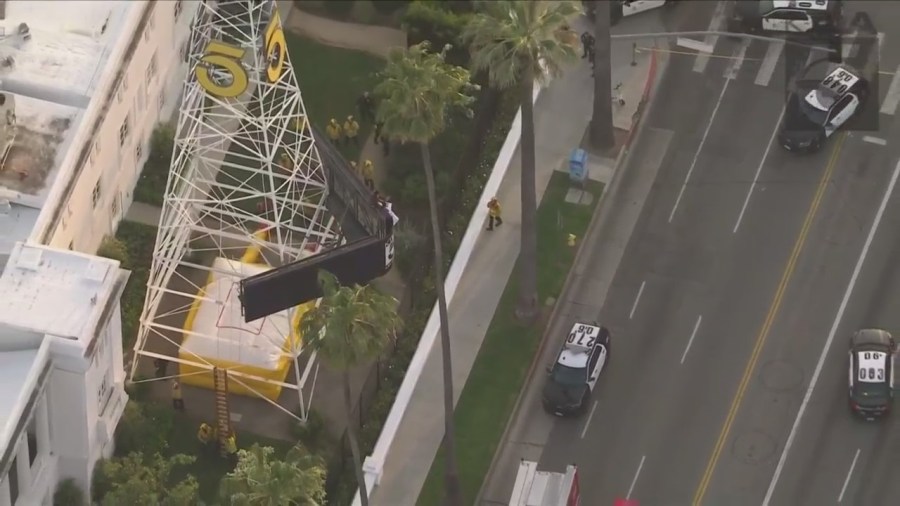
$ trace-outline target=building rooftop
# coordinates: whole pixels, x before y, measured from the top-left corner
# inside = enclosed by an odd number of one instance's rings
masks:
[[[5,301],[0,307],[0,324],[24,330],[66,338],[90,340],[94,329],[110,297],[118,297],[116,285],[122,281],[116,261],[70,251],[63,251],[29,244],[17,243],[0,278],[0,300]],[[3,344],[0,338],[0,351]]]
[[[121,34],[128,10],[141,3],[124,0],[96,1],[69,1],[9,0],[5,2],[5,19],[0,20],[0,93],[13,97],[16,129],[8,154],[0,166],[0,208],[5,200],[41,207],[46,199],[73,136],[80,126],[80,120],[103,76],[108,59]],[[30,228],[34,223],[34,216],[26,212],[17,216]],[[0,132],[0,150],[5,150],[4,132]],[[10,229],[0,227],[0,236]],[[0,103],[0,112],[9,106]]]

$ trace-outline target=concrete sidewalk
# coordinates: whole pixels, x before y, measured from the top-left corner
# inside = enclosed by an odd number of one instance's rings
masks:
[[[460,395],[518,255],[520,227],[520,155],[517,148],[497,195],[504,207],[504,225],[489,235],[481,232],[458,286],[459,295],[450,300],[450,326],[452,335],[453,373],[456,401]],[[372,506],[415,505],[443,437],[443,414],[440,346],[438,340],[430,351],[424,368],[385,460],[380,481],[370,495]],[[537,176],[537,199],[542,197],[553,171],[564,167],[571,150],[580,145],[590,118],[593,88],[589,65],[583,60],[542,92],[535,106]],[[625,106],[616,106],[632,110],[618,113],[619,127],[628,131],[637,103],[627,102],[633,88],[643,90],[649,65],[650,53],[637,54],[637,65],[631,66],[630,43],[625,54],[624,47],[614,48],[612,84],[623,82],[623,94],[627,93]],[[614,159],[595,159],[591,174],[592,178],[608,182],[613,173]]]

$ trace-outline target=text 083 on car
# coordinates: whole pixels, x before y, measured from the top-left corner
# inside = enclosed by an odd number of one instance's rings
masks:
[[[891,334],[884,330],[876,329],[862,329],[851,335],[849,354],[849,398],[851,410],[869,420],[873,420],[879,416],[886,415],[890,410],[893,393],[893,360],[896,347]]]
[[[596,324],[576,323],[572,328],[561,348],[553,365],[547,368],[548,378],[543,391],[543,405],[547,411],[558,416],[577,415],[585,411],[589,398],[610,355],[610,334],[607,328]]]

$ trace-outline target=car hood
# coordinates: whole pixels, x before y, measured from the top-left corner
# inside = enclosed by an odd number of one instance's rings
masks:
[[[577,385],[565,385],[549,380],[548,380],[544,387],[543,393],[543,397],[546,402],[555,406],[573,406],[579,404],[587,388],[587,384]]]

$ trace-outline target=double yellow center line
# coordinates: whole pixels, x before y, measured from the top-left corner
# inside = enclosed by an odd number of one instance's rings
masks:
[[[764,322],[757,336],[754,347],[725,420],[694,497],[693,506],[700,506],[707,490],[723,448],[728,438],[737,413],[754,372],[761,352],[777,315],[787,287],[793,275],[799,256],[803,249],[810,230],[836,165],[846,134],[839,134],[826,167],[804,220],[802,227],[794,245]]]

